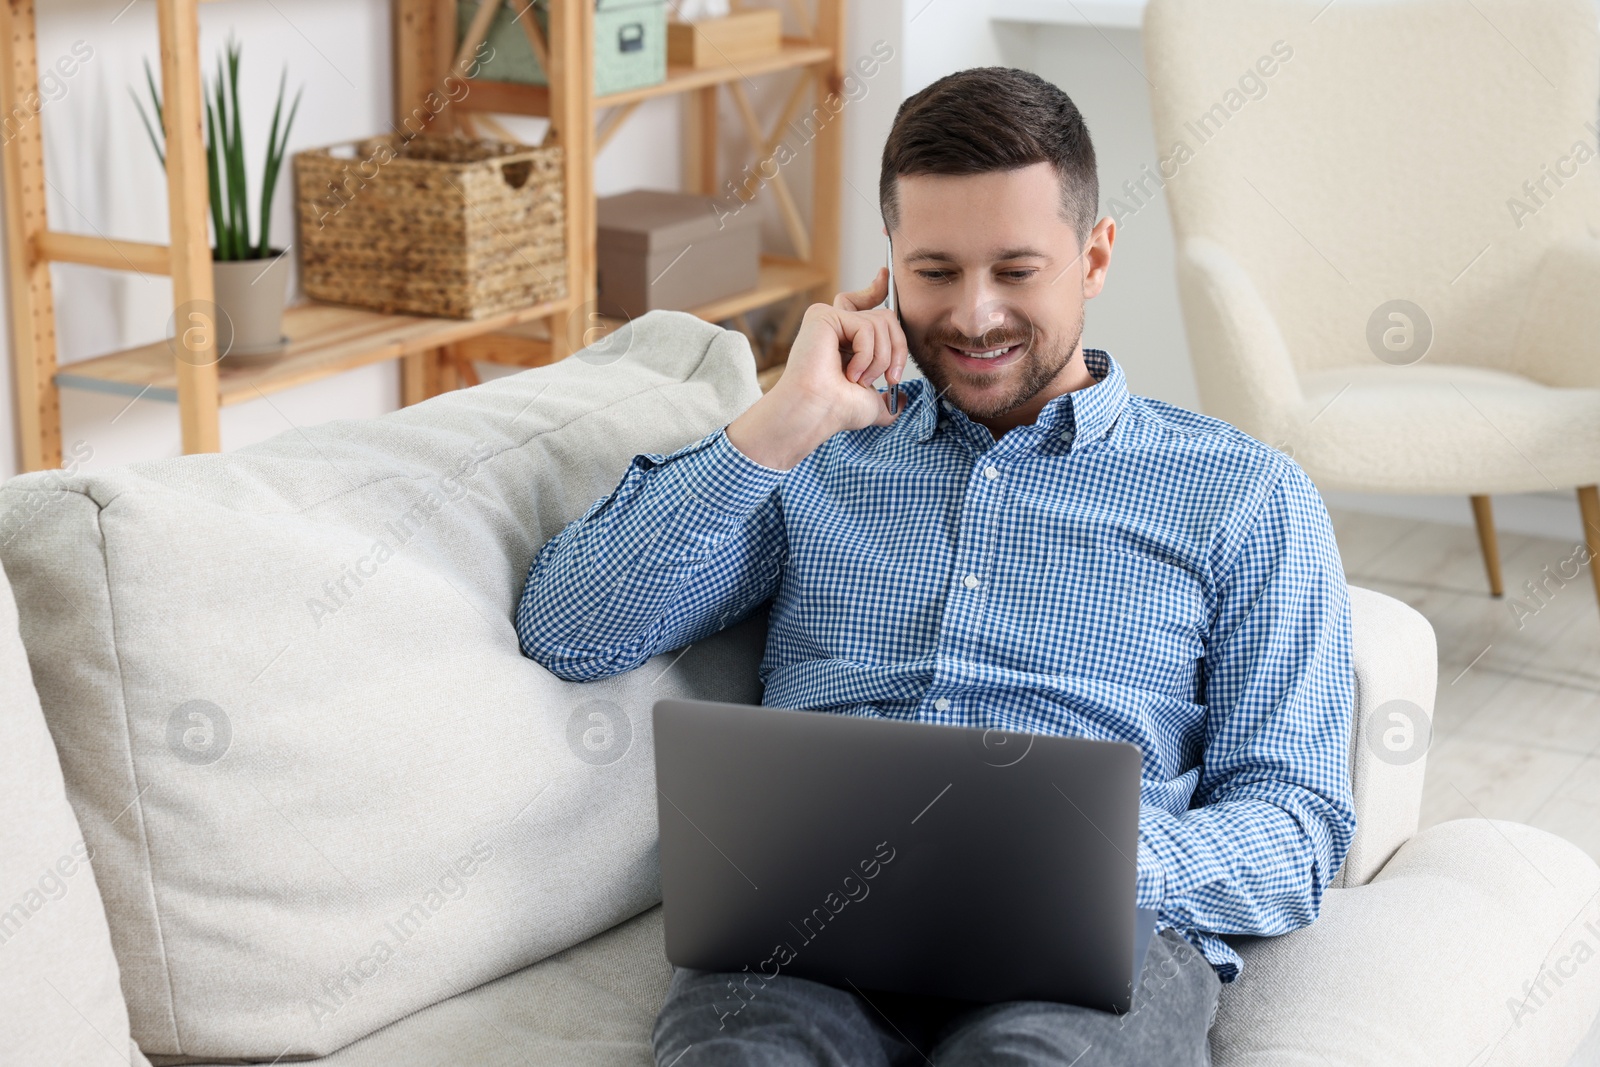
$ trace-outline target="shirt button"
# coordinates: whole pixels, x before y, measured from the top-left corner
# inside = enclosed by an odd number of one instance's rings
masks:
[[[942,406],[947,412],[956,410],[952,401],[946,400],[941,401]]]
[[[939,698],[934,701],[933,707],[938,711],[943,712],[948,710],[950,706],[949,700],[944,698]]]
[[[985,469],[984,473],[986,478],[990,480],[996,479],[1000,476],[1000,472],[998,468],[992,465],[988,465]]]
[[[976,588],[980,582],[979,578],[975,575],[969,574],[963,578],[963,585],[968,588]]]

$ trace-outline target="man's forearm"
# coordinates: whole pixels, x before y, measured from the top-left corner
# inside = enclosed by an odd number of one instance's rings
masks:
[[[1215,616],[1204,650],[1208,742],[1188,809],[1178,813],[1142,808],[1140,894],[1154,891],[1153,867],[1162,868],[1161,907],[1174,921],[1215,933],[1280,934],[1315,921],[1324,890],[1342,863],[1356,828],[1347,762],[1354,691],[1348,594],[1331,525],[1316,489],[1300,469],[1286,465],[1242,507],[1250,509],[1232,523],[1238,538],[1235,548],[1223,547]]]
[[[1158,907],[1171,922],[1211,932],[1272,936],[1305,926],[1317,918],[1323,893],[1344,856],[1335,842],[1348,839],[1348,811],[1335,802],[1298,788],[1276,802],[1243,797],[1191,809],[1178,816],[1148,805],[1142,806],[1137,901],[1139,907]]]
[[[523,653],[563,678],[583,681],[629,670],[657,652],[686,644],[717,628],[717,620],[769,595],[777,569],[757,567],[782,539],[771,497],[781,474],[744,458],[719,431],[670,456],[638,456],[615,491],[558,534],[534,557],[515,619]]]

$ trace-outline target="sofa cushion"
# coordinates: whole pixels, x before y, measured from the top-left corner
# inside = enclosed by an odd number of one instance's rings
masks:
[[[1328,892],[1322,917],[1310,927],[1279,938],[1231,938],[1247,960],[1242,977],[1223,988],[1210,1046],[1215,1067],[1358,1067],[1399,1064],[1451,1067],[1550,1067],[1568,1063],[1600,998],[1600,910],[1594,897],[1600,874],[1589,859],[1566,841],[1529,827],[1480,819],[1442,824],[1417,835],[1370,886]],[[650,1034],[670,979],[659,906],[556,956],[408,1017],[319,1061],[319,1067],[422,1067],[447,1062],[489,1067],[653,1067]],[[1542,976],[1548,995],[1523,991]]]
[[[1600,869],[1584,852],[1559,837],[1521,824],[1477,818],[1436,824],[1409,840],[1368,886],[1328,891],[1316,923],[1277,938],[1229,937],[1246,963],[1238,981],[1224,986],[1211,1044],[1216,1067],[1319,1067],[1370,1064],[1429,1064],[1483,1067],[1549,1067],[1567,1063],[1595,1018],[1600,992]]]
[[[60,764],[37,699],[17,621],[17,611],[9,585],[0,573],[0,789],[0,951],[0,1057],[7,1063],[80,1065],[119,1062],[146,1063],[132,1041],[112,943],[91,860],[95,858],[81,832],[66,795]]]
[[[529,967],[419,1011],[316,1062],[319,1067],[436,1067],[441,1064],[469,1064],[473,1067],[655,1067],[649,1038],[672,974],[664,952],[663,909],[658,905],[607,931]]]
[[[637,914],[659,900],[649,706],[663,696],[758,702],[758,620],[612,680],[565,684],[520,654],[512,619],[531,557],[543,542],[613,487],[636,452],[669,452],[727,423],[759,395],[745,339],[684,314],[645,315],[598,349],[377,418],[293,430],[254,447],[65,477],[59,502],[27,516],[3,550],[45,714],[61,754],[68,794],[94,852],[136,1040],[151,1058],[275,1059],[325,1054],[427,1005],[533,963]],[[0,488],[0,529],[46,476],[26,474]]]

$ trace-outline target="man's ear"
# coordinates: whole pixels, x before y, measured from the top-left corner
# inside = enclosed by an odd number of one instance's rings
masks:
[[[1083,297],[1088,300],[1099,294],[1103,288],[1111,259],[1116,233],[1116,224],[1113,218],[1107,216],[1100,219],[1092,230],[1084,250],[1085,270],[1083,282]]]

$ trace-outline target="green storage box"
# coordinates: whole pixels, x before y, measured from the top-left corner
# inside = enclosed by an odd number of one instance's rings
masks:
[[[595,94],[599,96],[657,84],[666,78],[667,3],[663,0],[595,0]],[[488,80],[547,85],[547,77],[533,53],[523,28],[517,25],[512,13],[521,8],[522,0],[512,0],[497,12],[486,40],[493,52],[480,61],[476,77]],[[457,48],[478,9],[478,0],[461,0],[458,6]],[[540,25],[548,32],[548,15],[544,4],[534,7]]]

